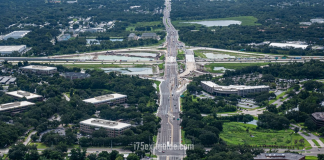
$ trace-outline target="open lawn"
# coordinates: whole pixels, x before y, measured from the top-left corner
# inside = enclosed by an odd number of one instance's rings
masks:
[[[260,129],[256,129],[257,126],[250,124],[246,124],[235,122],[231,122],[229,123],[224,123],[223,128],[224,128],[222,133],[221,131],[220,137],[224,140],[229,144],[236,145],[240,144],[255,145],[267,145],[266,148],[270,148],[272,146],[270,145],[275,145],[281,148],[280,146],[286,146],[293,147],[301,149],[305,147],[310,147],[310,145],[305,139],[304,141],[304,145],[299,142],[300,139],[304,139],[303,137],[298,134],[293,133],[294,131],[289,129],[287,130],[282,130]],[[298,140],[297,144],[294,144],[295,140]],[[248,128],[248,133],[247,131]]]
[[[135,24],[132,24],[126,28],[126,31],[134,31],[136,27],[151,27],[151,32],[152,30],[154,31],[158,31],[164,28],[164,26],[161,21],[154,21],[150,22],[139,22]]]
[[[185,136],[185,131],[181,130],[181,138],[182,140],[181,144],[192,144],[190,139],[187,139]]]
[[[157,89],[158,94],[159,92],[159,86],[161,82],[159,81],[154,81],[155,85],[156,83]]]
[[[185,56],[184,51],[180,50],[178,50],[177,59],[180,60],[184,60],[185,58]]]
[[[214,72],[212,73],[217,72],[213,70],[215,66],[216,67],[223,67],[229,69],[237,69],[242,68],[248,66],[261,66],[269,64],[267,63],[212,63],[205,65],[205,68],[210,72]]]
[[[319,159],[315,156],[307,156],[306,155],[305,160],[317,160]]]
[[[194,53],[194,57],[207,58],[205,54],[202,53],[204,52],[196,51],[195,49]]]
[[[41,143],[29,143],[29,145],[37,145],[37,149],[44,149],[48,148],[45,144]]]
[[[314,139],[312,139],[313,143],[320,148],[321,148],[318,142]]]

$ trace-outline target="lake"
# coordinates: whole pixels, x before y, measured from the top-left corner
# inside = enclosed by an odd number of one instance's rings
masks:
[[[151,68],[100,68],[106,72],[104,73],[115,72],[113,71],[120,72],[123,74],[133,75],[142,74],[153,74],[153,69]]]
[[[216,53],[218,54],[212,53],[204,53],[202,54],[206,55],[207,58],[212,59],[218,59],[231,58],[235,58],[235,56],[231,56],[227,54],[222,54]]]
[[[251,121],[246,123],[246,124],[250,124],[258,126],[257,125],[258,120],[253,120]],[[242,121],[241,123],[243,123]]]
[[[218,71],[219,70],[225,72],[225,70],[235,70],[233,69],[227,69],[223,67],[214,67],[213,70]]]
[[[207,27],[218,26],[228,26],[234,24],[241,25],[242,22],[241,21],[233,20],[215,20],[213,21],[204,21],[188,22],[180,22],[183,23],[190,23],[203,25]]]

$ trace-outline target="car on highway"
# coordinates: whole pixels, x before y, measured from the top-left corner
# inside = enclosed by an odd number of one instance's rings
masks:
[[[165,151],[162,151],[162,153],[165,153]]]

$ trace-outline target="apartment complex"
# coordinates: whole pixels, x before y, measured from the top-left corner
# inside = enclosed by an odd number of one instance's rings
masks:
[[[91,103],[95,105],[96,106],[100,105],[101,104],[108,104],[112,105],[116,104],[125,103],[127,99],[127,95],[117,94],[107,94],[109,95],[104,95],[88,99],[82,100],[87,103]]]
[[[131,127],[131,125],[130,124],[113,121],[101,119],[93,118],[91,118],[80,122],[80,130],[85,133],[92,134],[94,130],[95,131],[101,129],[99,128],[104,128],[107,132],[107,136],[110,137],[116,137],[122,134],[123,134],[123,132]]]
[[[16,99],[23,98],[24,96],[27,100],[32,101],[40,101],[42,100],[42,96],[40,95],[39,95],[25,91],[20,90],[16,90],[18,91],[6,92],[6,94],[11,96],[15,98]]]
[[[57,67],[40,66],[38,65],[31,65],[29,66],[21,67],[22,72],[26,72],[38,74],[52,74],[56,72],[57,72]]]
[[[0,105],[0,112],[6,112],[15,113],[19,113],[24,111],[30,106],[35,105],[36,104],[31,102],[25,101],[21,101],[23,102],[15,102],[3,104]]]
[[[316,113],[312,113],[312,118],[317,127],[324,127],[324,112],[314,112]]]
[[[214,93],[219,96],[225,95],[235,94],[240,96],[244,96],[250,93],[254,93],[259,92],[268,91],[270,90],[269,86],[262,85],[256,86],[235,85],[225,86],[221,86],[210,81],[201,81],[201,85],[204,90],[208,92],[213,94]]]

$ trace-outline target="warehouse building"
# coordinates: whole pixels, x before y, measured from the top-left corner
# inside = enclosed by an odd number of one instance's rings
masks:
[[[272,47],[276,47],[286,49],[295,48],[298,49],[296,48],[305,49],[309,46],[306,44],[302,44],[286,43],[272,43],[268,46]]]
[[[40,74],[52,74],[56,72],[57,72],[57,67],[40,66],[38,65],[31,65],[29,66],[21,67],[22,72],[26,72]]]
[[[34,105],[36,104],[31,102],[25,101],[21,101],[23,102],[17,102],[2,104],[0,106],[0,112],[6,112],[15,113],[19,113],[24,111],[30,106]]]
[[[323,127],[324,127],[324,112],[314,112],[316,113],[312,113],[312,118],[317,127],[320,127],[318,128]]]
[[[27,47],[25,46],[27,45],[18,45],[16,46],[0,46],[0,54],[4,55],[8,54],[12,54],[13,52],[17,52],[21,53],[25,51]]]
[[[102,128],[106,129],[108,138],[109,137],[116,137],[123,134],[123,132],[131,127],[131,124],[124,123],[113,121],[101,119],[93,118],[91,118],[80,122],[80,130],[85,133],[92,134],[94,130],[95,131],[98,130],[101,128]]]
[[[255,157],[254,156],[254,160],[269,160],[273,159],[278,160],[305,160],[305,156],[300,154],[290,153],[262,153],[260,154]]]
[[[204,90],[208,92],[214,94],[215,92],[216,96],[221,96],[225,95],[226,96],[231,94],[235,94],[240,96],[244,96],[250,93],[254,93],[259,92],[268,91],[270,90],[269,86],[262,85],[258,86],[251,86],[239,85],[221,86],[214,83],[210,81],[201,81],[201,85]]]
[[[158,39],[158,37],[156,33],[143,33],[141,37],[141,39]]]
[[[6,39],[12,38],[17,39],[22,38],[30,32],[31,31],[26,31],[28,30],[24,31],[23,30],[21,31],[14,31],[4,36],[3,35],[3,40],[8,40]]]
[[[82,79],[90,77],[90,75],[86,73],[82,73],[70,72],[67,72],[63,73],[60,75],[71,80],[76,79]]]
[[[109,95],[104,95],[88,99],[82,100],[87,103],[91,103],[95,105],[96,106],[103,104],[108,104],[112,105],[116,104],[125,103],[127,99],[127,95],[117,94],[107,94]]]
[[[34,94],[26,91],[18,90],[17,91],[7,92],[6,93],[6,94],[11,96],[17,99],[24,98],[24,96],[27,100],[34,101],[40,101],[42,100],[42,96],[40,95]]]

